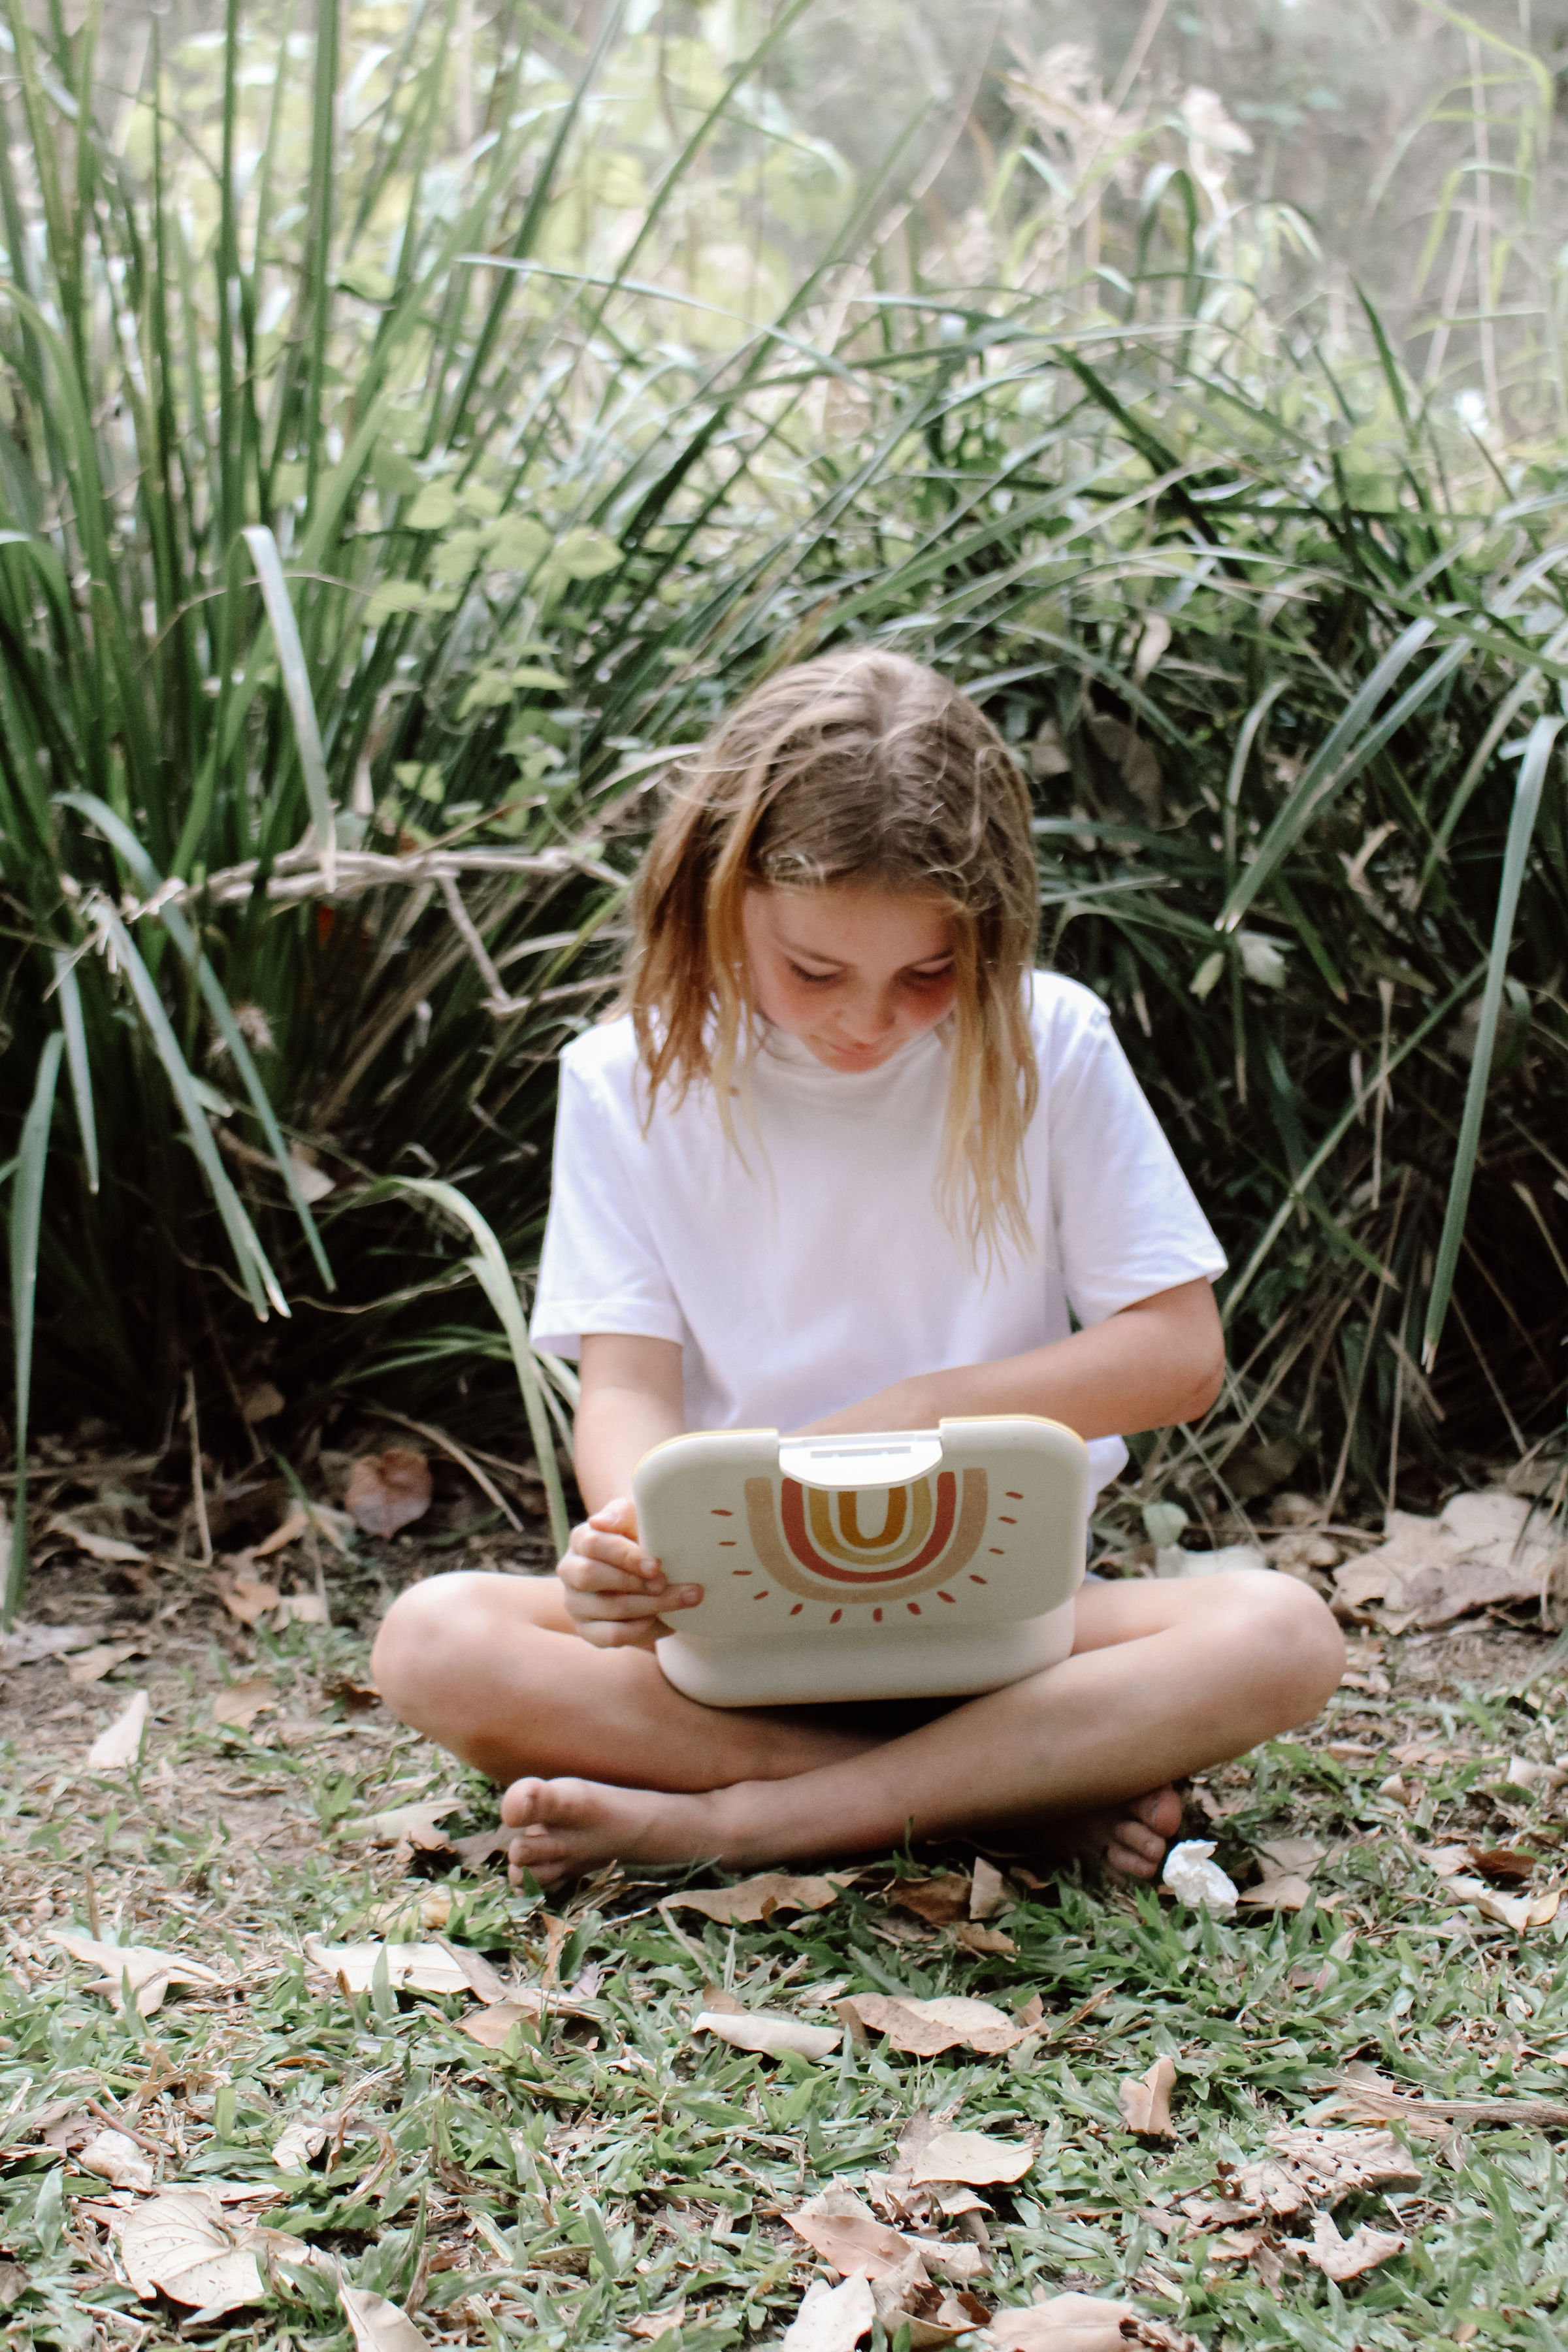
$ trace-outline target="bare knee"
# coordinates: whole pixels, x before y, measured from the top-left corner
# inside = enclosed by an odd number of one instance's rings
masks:
[[[407,1588],[393,1603],[377,1633],[372,1654],[372,1675],[386,1704],[402,1720],[423,1729],[432,1727],[434,1717],[444,1717],[453,1691],[469,1684],[485,1657],[493,1657],[496,1643],[503,1637],[501,1599],[494,1588],[510,1580],[477,1571],[456,1571],[431,1577]]]
[[[1309,1584],[1276,1570],[1249,1570],[1225,1576],[1223,1594],[1215,1594],[1242,1655],[1251,1696],[1276,1732],[1305,1725],[1318,1714],[1342,1681],[1346,1656],[1343,1633],[1325,1603]]]

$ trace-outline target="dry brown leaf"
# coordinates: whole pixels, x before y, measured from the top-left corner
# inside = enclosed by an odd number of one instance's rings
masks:
[[[297,1503],[269,1536],[249,1548],[251,1560],[272,1555],[296,1541],[304,1535],[311,1522],[304,1507]]]
[[[790,2052],[812,2060],[823,2059],[838,2048],[842,2036],[837,2030],[809,2025],[795,2018],[759,2011],[735,2015],[703,2011],[692,2020],[692,2032],[707,2032],[736,2047],[770,2056]]]
[[[1357,2277],[1405,2251],[1406,2242],[1402,2235],[1376,2231],[1363,2222],[1345,2240],[1329,2214],[1321,2211],[1314,2216],[1311,2243],[1302,2250],[1307,2261],[1338,2284]]]
[[[1387,1514],[1384,1544],[1335,1571],[1339,1600],[1352,1609],[1381,1600],[1388,1631],[1442,1625],[1471,1610],[1514,1601],[1539,1601],[1563,1559],[1563,1545],[1532,1512],[1528,1500],[1496,1490],[1454,1496],[1436,1520],[1394,1510]]]
[[[1388,2131],[1290,2127],[1270,2131],[1266,2139],[1272,2155],[1236,2168],[1233,2189],[1250,2212],[1265,2211],[1284,2218],[1321,2204],[1331,2206],[1352,2193],[1391,2187],[1419,2187],[1420,2172],[1400,2143]]]
[[[469,1988],[481,2001],[493,2006],[508,1999],[510,1989],[489,1961],[479,1950],[458,1946],[441,1937],[441,1947],[462,1971]]]
[[[726,1888],[680,1892],[664,1898],[668,1907],[695,1909],[721,1924],[749,1924],[769,1919],[775,1911],[819,1911],[837,1901],[841,1888],[829,1878],[768,1873]]]
[[[1472,1845],[1468,1850],[1469,1859],[1488,1880],[1507,1885],[1521,1885],[1530,1879],[1541,1857],[1531,1853],[1507,1848],[1479,1848]]]
[[[277,1708],[278,1687],[269,1675],[258,1675],[231,1684],[216,1695],[211,1707],[212,1720],[216,1723],[240,1728],[246,1728],[260,1712]]]
[[[1243,1890],[1239,1896],[1240,1906],[1262,1908],[1298,1910],[1303,1908],[1311,1896],[1312,1890],[1306,1877],[1293,1874],[1283,1874],[1265,1877],[1258,1885]]]
[[[949,1924],[969,1916],[973,1882],[968,1875],[943,1874],[922,1879],[896,1880],[886,1891],[885,1899],[891,1905],[910,1911],[934,1926]]]
[[[252,1424],[258,1424],[274,1418],[284,1410],[286,1401],[283,1395],[270,1380],[262,1380],[250,1387],[242,1396],[240,1405],[243,1419]]]
[[[321,1593],[312,1591],[300,1591],[283,1595],[274,1624],[280,1631],[291,1623],[327,1624],[330,1621],[328,1605]]]
[[[117,1718],[98,1735],[89,1749],[86,1760],[89,1770],[110,1770],[126,1769],[140,1759],[150,1711],[150,1698],[147,1689],[138,1689]]]
[[[877,2316],[870,2284],[863,2273],[855,2273],[830,2290],[823,2281],[815,2281],[808,2288],[794,2321],[781,2340],[781,2352],[852,2352],[852,2347],[872,2330]]]
[[[1030,2170],[1035,2156],[1034,2147],[974,2132],[942,2131],[931,2137],[910,2172],[913,2183],[954,2181],[977,2186],[1016,2182]]]
[[[745,2005],[723,1988],[710,1983],[704,1983],[701,2006],[704,2011],[716,2014],[742,2015],[746,2013]]]
[[[99,1629],[80,1624],[55,1625],[26,1623],[15,1626],[8,1634],[0,1633],[0,1672],[81,1651],[99,1643]]]
[[[47,1531],[63,1536],[89,1556],[103,1562],[145,1562],[150,1557],[146,1551],[134,1544],[82,1528],[64,1514],[55,1514],[47,1523]]]
[[[889,2342],[903,2329],[907,2329],[910,2352],[936,2352],[973,2328],[974,2322],[960,2306],[955,2324],[939,2316],[945,2298],[932,2287],[916,2247],[898,2268],[871,2282],[873,2306]]]
[[[972,1921],[983,1922],[994,1916],[997,1912],[1013,1906],[1015,1899],[1001,1871],[983,1856],[977,1856],[973,1867],[968,1915]]]
[[[546,1989],[557,1984],[560,1955],[572,1932],[567,1922],[556,1916],[544,1913],[539,1916],[546,1932],[545,1950],[541,1973],[541,1982]]]
[[[274,2256],[302,2263],[317,2259],[300,2240],[247,2221],[229,2221],[217,2198],[206,2189],[168,2189],[132,2211],[119,2227],[121,2257],[133,2290],[145,2300],[160,2290],[176,2303],[218,2314],[263,2300],[267,2294],[258,2256]]]
[[[849,2011],[864,2028],[884,2033],[892,2048],[913,2054],[934,2055],[955,2046],[966,2046],[982,2055],[997,2055],[1020,2044],[1034,2029],[1012,2020],[992,2003],[963,1996],[947,1996],[929,2000],[869,1994],[857,1995],[839,2004],[840,2014]]]
[[[124,1981],[128,1978],[141,2014],[148,2017],[156,2011],[170,1984],[215,1985],[222,1980],[213,1970],[179,1956],[153,1948],[111,1945],[73,1930],[47,1929],[47,1939],[62,1948],[74,1958],[105,1972],[89,1989],[121,2005]]]
[[[432,1499],[432,1479],[426,1455],[410,1448],[392,1447],[378,1454],[364,1455],[355,1461],[347,1486],[345,1503],[352,1520],[362,1531],[377,1537],[387,1538],[426,1515]]]
[[[1061,2295],[1034,2305],[994,2313],[985,2340],[1001,2352],[1129,2352],[1129,2347],[1149,2347],[1154,2352],[1188,2352],[1195,2341],[1190,2336],[1143,2317],[1130,2304],[1075,2293]]]
[[[1142,2077],[1124,2079],[1119,2086],[1118,2098],[1120,2113],[1127,2130],[1146,2137],[1174,2137],[1169,2101],[1177,2076],[1174,2063],[1167,2054],[1158,2057]]]
[[[77,2149],[75,2161],[80,2168],[110,2181],[112,2186],[151,2191],[155,2184],[151,2159],[135,2140],[115,2128],[99,2130]]]
[[[843,2277],[858,2271],[873,2281],[900,2267],[918,2243],[878,2221],[868,2207],[852,2191],[829,2189],[794,2213],[784,2216],[789,2228]]]
[[[1320,1841],[1309,1835],[1255,1841],[1255,1850],[1261,1858],[1265,1875],[1310,1874],[1316,1864],[1324,1859],[1327,1850]]]
[[[271,2154],[274,2164],[284,2171],[303,2171],[326,2144],[329,2127],[325,2122],[303,2117],[295,2117],[285,2127],[272,2146]]]
[[[226,1610],[240,1622],[251,1627],[278,1607],[283,1597],[280,1588],[250,1575],[247,1564],[234,1567],[231,1574],[217,1573],[214,1580],[218,1597]],[[233,1561],[240,1561],[245,1556],[234,1554]]]
[[[301,1946],[307,1958],[336,1978],[342,1991],[354,1994],[369,1990],[378,1963],[384,1953],[389,1982],[393,1989],[439,1993],[466,1992],[469,1988],[467,1973],[447,1948],[438,1944],[365,1941],[329,1946],[314,1936],[306,1936]]]
[[[342,1838],[380,1844],[395,1844],[403,1841],[418,1850],[435,1852],[457,1850],[439,1824],[460,1808],[464,1800],[455,1794],[416,1801],[340,1822],[337,1833]]]
[[[1506,1895],[1489,1886],[1484,1880],[1456,1874],[1444,1880],[1444,1895],[1476,1910],[1481,1917],[1510,1927],[1516,1933],[1522,1933],[1531,1927],[1551,1923],[1562,1901],[1559,1889],[1537,1895]]]
[[[458,2021],[459,2030],[485,2048],[498,2050],[503,2048],[511,2029],[521,2019],[537,2020],[543,2011],[542,2000],[536,2005],[520,1999],[510,1999],[478,2010]]]
[[[1444,2134],[1452,2126],[1482,2124],[1532,2130],[1563,2130],[1568,2127],[1568,2104],[1527,2096],[1490,2099],[1447,2100],[1405,2095],[1378,2081],[1373,2073],[1352,2067],[1342,2079],[1339,2105],[1347,2111],[1379,2119],[1399,2121],[1403,2126],[1426,2134]]]
[[[656,2341],[664,2335],[680,2327],[685,2318],[685,2299],[683,2294],[675,2304],[658,2313],[642,2315],[625,2323],[626,2332],[645,2341]]]
[[[376,2292],[353,2288],[340,2281],[338,2292],[358,2352],[426,2352],[426,2341],[405,2310]]]
[[[100,1680],[115,1668],[143,1652],[143,1645],[135,1640],[124,1643],[99,1644],[78,1653],[68,1660],[66,1669],[68,1678],[75,1684],[83,1685]]]
[[[955,1938],[960,1946],[975,1953],[1016,1958],[1018,1948],[1013,1938],[1004,1930],[963,1921],[957,1924],[954,1930]]]
[[[452,1851],[458,1855],[464,1874],[477,1874],[489,1862],[506,1856],[514,1832],[503,1827],[491,1830],[477,1832],[451,1841]]]

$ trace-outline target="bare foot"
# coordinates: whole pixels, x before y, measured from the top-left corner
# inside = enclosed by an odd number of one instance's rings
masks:
[[[720,1859],[724,1843],[714,1797],[626,1789],[574,1778],[524,1778],[513,1782],[501,1798],[502,1823],[519,1832],[509,1844],[509,1877],[517,1885],[525,1868],[542,1888],[564,1883],[615,1859],[667,1862]]]
[[[1167,1784],[1088,1821],[1086,1843],[1100,1849],[1108,1866],[1119,1874],[1148,1881],[1158,1877],[1170,1842],[1181,1827],[1183,1805],[1174,1789]]]

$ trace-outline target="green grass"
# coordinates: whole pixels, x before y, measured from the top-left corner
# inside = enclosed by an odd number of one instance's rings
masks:
[[[11,1750],[4,1820],[12,1941],[0,1985],[0,2092],[9,2116],[0,2192],[10,2326],[19,2340],[83,2347],[145,2327],[172,2341],[181,2313],[142,2305],[114,2273],[94,2203],[105,2186],[40,2139],[41,2116],[125,2119],[166,2183],[225,2179],[266,2191],[268,2221],[329,2252],[349,2282],[418,2304],[420,2329],[438,2342],[605,2345],[684,2297],[680,2347],[734,2344],[784,2325],[816,2267],[780,2218],[820,2188],[888,2168],[900,2127],[922,2105],[964,2127],[1039,2141],[1034,2168],[1016,2191],[989,2192],[993,2304],[1026,2304],[1037,2290],[1122,2293],[1217,2351],[1274,2346],[1332,2352],[1448,2344],[1468,2326],[1483,2343],[1536,2352],[1561,2342],[1568,2264],[1556,2136],[1506,2119],[1411,2141],[1420,2188],[1342,2205],[1338,2223],[1399,2230],[1410,2251],[1341,2291],[1289,2254],[1302,2230],[1283,2225],[1277,2294],[1250,2262],[1215,2262],[1212,2233],[1188,2232],[1181,2200],[1208,2195],[1281,2124],[1346,2122],[1329,2104],[1352,2063],[1414,2096],[1560,2101],[1568,2036],[1567,1917],[1521,1937],[1457,1913],[1417,1851],[1456,1838],[1533,1847],[1554,1877],[1555,1807],[1497,1787],[1509,1754],[1548,1758],[1565,1744],[1561,1698],[1424,1691],[1391,1643],[1392,1700],[1342,1692],[1320,1727],[1210,1777],[1222,1861],[1246,1879],[1258,1839],[1307,1833],[1328,1848],[1307,1910],[1220,1923],[1064,1875],[1006,1914],[1016,1956],[974,1957],[885,1900],[900,1861],[868,1870],[826,1911],[731,1930],[660,1906],[682,1875],[634,1871],[595,1882],[567,1905],[560,1968],[585,2012],[489,2054],[455,2029],[467,2000],[340,1992],[300,1956],[304,1936],[353,1937],[448,1896],[447,1936],[538,1981],[547,1939],[539,1899],[464,1874],[414,1879],[343,1832],[360,1811],[454,1785],[426,1747],[375,1717],[343,1718],[330,1692],[363,1663],[353,1633],[297,1628],[257,1645],[289,1727],[262,1716],[250,1735],[211,1724],[216,1672],[162,1679],[144,1759],[132,1775],[86,1774],[81,1745],[125,1694],[101,1685],[84,1724],[31,1731]],[[821,2062],[761,2060],[689,2035],[706,1983],[820,2022],[840,1991],[972,1992],[1010,2009],[1038,1993],[1047,2032],[1007,2060],[906,2059],[878,2042]],[[120,2018],[47,1935],[63,1924],[87,1932],[90,1899],[104,1933],[175,1949],[220,1972],[220,1989],[174,1990],[153,2019]],[[293,2268],[261,2306],[184,2331],[199,2344],[333,2351],[348,2342],[330,2281]],[[1177,2063],[1173,2142],[1141,2142],[1121,2127],[1117,2086],[1164,2053]],[[302,2173],[279,2174],[269,2151],[289,2117],[346,2112],[341,2143]],[[1392,1741],[1422,1742],[1411,1813],[1379,1791]],[[492,1801],[468,1782],[473,1820],[489,1822]]]
[[[525,1288],[545,1209],[554,1053],[604,1000],[629,878],[668,757],[769,667],[849,637],[879,637],[945,667],[983,700],[1037,775],[1046,938],[1051,960],[1101,990],[1229,1250],[1233,1387],[1207,1436],[1163,1448],[1145,1482],[1186,1478],[1195,1509],[1223,1507],[1226,1455],[1256,1434],[1298,1446],[1306,1476],[1369,1507],[1467,1452],[1529,1443],[1562,1422],[1565,1052],[1562,981],[1568,867],[1558,716],[1568,637],[1557,557],[1567,505],[1543,361],[1523,330],[1504,355],[1539,441],[1478,441],[1438,376],[1421,382],[1368,312],[1335,331],[1287,270],[1288,217],[1217,203],[1167,126],[1136,115],[1127,150],[1152,170],[1133,207],[1098,152],[1064,159],[1020,100],[989,203],[996,282],[963,287],[898,194],[911,125],[889,125],[884,174],[844,196],[731,300],[681,270],[693,208],[732,201],[753,99],[797,36],[785,15],[751,61],[679,55],[662,147],[629,102],[651,53],[609,15],[595,54],[501,17],[459,43],[447,13],[411,11],[378,62],[364,21],[327,10],[313,47],[235,8],[223,44],[153,60],[122,135],[95,70],[96,16],[70,37],[12,10],[11,157],[0,184],[10,276],[0,308],[0,790],[17,1335],[36,1264],[35,1423],[98,1416],[167,1445],[192,1372],[209,1443],[237,1447],[243,1392],[265,1374],[286,1394],[294,1444],[359,1391],[518,1443],[511,1352],[450,1221],[402,1179],[456,1184]],[[644,193],[627,215],[605,195],[605,123],[628,120]],[[68,1081],[24,1149],[23,1111],[63,1037]],[[760,135],[780,170],[818,170],[786,122]],[[452,105],[466,89],[475,146],[456,151]]]

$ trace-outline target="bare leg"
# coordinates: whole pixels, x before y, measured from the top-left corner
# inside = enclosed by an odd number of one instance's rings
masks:
[[[1305,1586],[1266,1571],[1193,1581],[1087,1587],[1079,1598],[1076,1650],[1068,1661],[889,1740],[831,1710],[709,1710],[680,1697],[644,1650],[596,1650],[573,1634],[552,1583],[483,1577],[446,1577],[412,1589],[393,1608],[377,1645],[374,1669],[389,1702],[405,1718],[499,1780],[518,1773],[503,1801],[503,1818],[521,1832],[512,1856],[549,1884],[612,1858],[670,1861],[713,1858],[738,1865],[886,1847],[913,1823],[917,1835],[1033,1832],[1045,1821],[1110,1812],[1110,1859],[1141,1875],[1152,1875],[1175,1821],[1166,1783],[1310,1717],[1339,1681],[1343,1643],[1330,1614]]]

